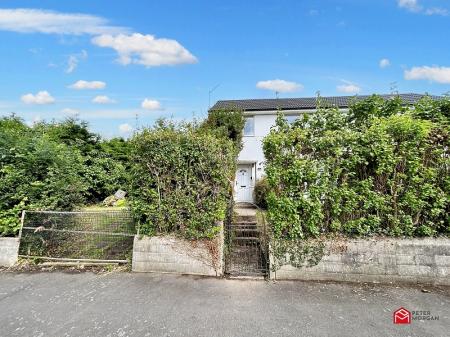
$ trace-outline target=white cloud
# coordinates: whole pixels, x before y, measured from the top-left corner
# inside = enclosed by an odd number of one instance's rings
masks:
[[[444,84],[450,84],[450,67],[428,66],[424,66],[420,67],[414,67],[409,70],[405,70],[404,75],[405,80],[427,80]]]
[[[336,88],[338,92],[348,94],[356,94],[360,92],[361,91],[361,87],[353,83],[346,80],[342,80],[340,81],[344,83],[342,84],[337,86]]]
[[[446,9],[445,8],[433,7],[434,8],[429,8],[424,11],[425,14],[428,15],[434,15],[447,16],[449,15],[449,11]]]
[[[390,66],[391,64],[389,59],[385,58],[384,58],[380,60],[379,63],[379,67],[381,68],[385,68]]]
[[[71,108],[65,108],[61,110],[62,113],[70,115],[78,115],[79,113],[79,111]]]
[[[427,8],[423,6],[419,3],[419,0],[397,0],[397,3],[400,8],[403,8],[411,12],[416,13],[421,13],[427,15],[438,15],[445,16],[449,15],[449,11],[448,10],[444,8],[436,7]]]
[[[29,51],[30,53],[35,54],[39,54],[41,53],[43,49],[41,48],[30,48]]]
[[[310,9],[312,10],[309,10],[308,14],[311,16],[315,16],[319,15],[319,11],[315,9]]]
[[[0,30],[24,33],[37,33],[65,35],[81,35],[85,34],[94,36],[91,42],[97,46],[111,48],[117,51],[119,63],[124,65],[131,64],[140,64],[148,67],[166,65],[189,64],[198,62],[197,58],[193,55],[176,40],[156,37],[149,34],[132,33],[128,28],[110,25],[107,19],[94,15],[75,13],[67,13],[38,9],[20,9],[0,9]],[[71,73],[77,67],[80,56],[69,56],[66,72]]]
[[[75,13],[64,13],[53,11],[38,9],[0,9],[0,30],[4,30],[25,33],[65,34],[76,35],[89,34],[89,35],[112,34],[117,34],[127,32],[126,28],[109,25],[108,20],[98,16]]]
[[[42,122],[43,118],[42,120],[41,116],[37,115],[35,116],[33,116],[32,120],[26,121],[26,124],[30,127],[32,127],[37,124],[41,122]]]
[[[80,80],[69,86],[69,88],[80,90],[91,89],[89,90],[103,89],[106,87],[106,83],[101,81],[90,81]]]
[[[46,91],[40,91],[36,94],[31,94],[31,93],[23,95],[21,98],[22,101],[27,104],[37,104],[42,105],[47,104],[51,104],[55,102],[55,99]]]
[[[83,50],[78,54],[69,55],[69,57],[67,63],[66,73],[71,73],[75,70],[79,63],[81,59],[82,60],[86,59],[88,55],[86,51],[84,50]]]
[[[260,89],[269,90],[283,93],[284,92],[293,92],[304,89],[303,85],[295,82],[285,81],[286,80],[274,79],[276,80],[271,80],[261,81],[257,82],[256,87]]]
[[[74,55],[70,55],[67,62],[68,64],[67,63],[66,73],[72,73],[76,68],[78,64],[78,58]]]
[[[152,35],[145,35],[138,33],[128,35],[120,34],[115,36],[108,34],[104,34],[93,38],[92,43],[100,47],[108,47],[114,49],[119,54],[118,62],[124,65],[133,64],[140,64],[148,67],[166,65],[188,64],[197,63],[197,58],[193,55],[179,43],[175,40],[160,38],[156,38]]]
[[[143,102],[141,103],[141,107],[147,110],[161,110],[161,105],[159,101],[146,98],[145,98]]]
[[[94,103],[101,104],[111,104],[116,102],[116,101],[112,99],[105,95],[99,95],[92,99],[93,104]]]
[[[126,134],[124,135],[131,133],[133,131],[133,127],[130,124],[127,123],[119,125],[119,132],[122,134]]]
[[[414,12],[418,12],[422,10],[422,6],[419,5],[418,0],[398,0],[397,2],[399,7],[402,8],[404,8],[410,11]]]

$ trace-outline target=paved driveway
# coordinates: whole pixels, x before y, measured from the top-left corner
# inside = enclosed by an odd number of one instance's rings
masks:
[[[449,310],[450,306],[449,290],[432,288],[430,293],[423,293],[420,288],[397,288],[392,286],[335,284],[327,283],[245,281],[168,275],[119,273],[101,274],[86,273],[73,274],[57,272],[25,273],[4,273],[0,274],[0,336],[6,336],[174,336],[337,336],[353,337],[368,336],[449,336],[450,326]],[[401,306],[413,310],[431,311],[432,316],[440,315],[438,321],[414,321],[409,325],[393,325],[392,312]]]

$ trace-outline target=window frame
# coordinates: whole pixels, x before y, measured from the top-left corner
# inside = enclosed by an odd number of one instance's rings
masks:
[[[255,117],[253,116],[246,116],[245,118],[244,116],[245,122],[243,132],[243,136],[246,137],[254,137],[255,135]],[[246,130],[247,122],[249,121],[251,120],[252,127],[251,128],[251,135],[250,133],[246,134]]]

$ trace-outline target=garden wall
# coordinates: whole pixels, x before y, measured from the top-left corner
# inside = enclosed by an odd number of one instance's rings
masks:
[[[18,260],[19,238],[2,237],[4,238],[0,238],[0,267],[10,267],[14,265],[17,261]]]
[[[275,271],[271,270],[271,278],[276,279],[352,281],[363,282],[402,282],[409,283],[414,282],[446,285],[450,285],[450,239],[445,238],[409,239],[387,239],[380,239],[337,240],[325,242],[325,253],[318,265],[310,267],[306,266],[297,268],[289,264],[285,264]],[[276,257],[271,256],[271,265]]]
[[[132,267],[132,271],[137,272],[153,272],[217,276],[223,275],[223,243],[224,239],[222,231],[215,240],[203,240],[189,241],[172,235],[168,236],[156,236],[152,237],[144,236],[135,236],[133,250]]]

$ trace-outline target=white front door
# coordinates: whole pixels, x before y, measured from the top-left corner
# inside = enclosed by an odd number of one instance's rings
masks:
[[[239,165],[236,173],[235,190],[235,202],[253,202],[253,189],[254,185],[253,183],[254,179],[252,176],[252,165]]]

